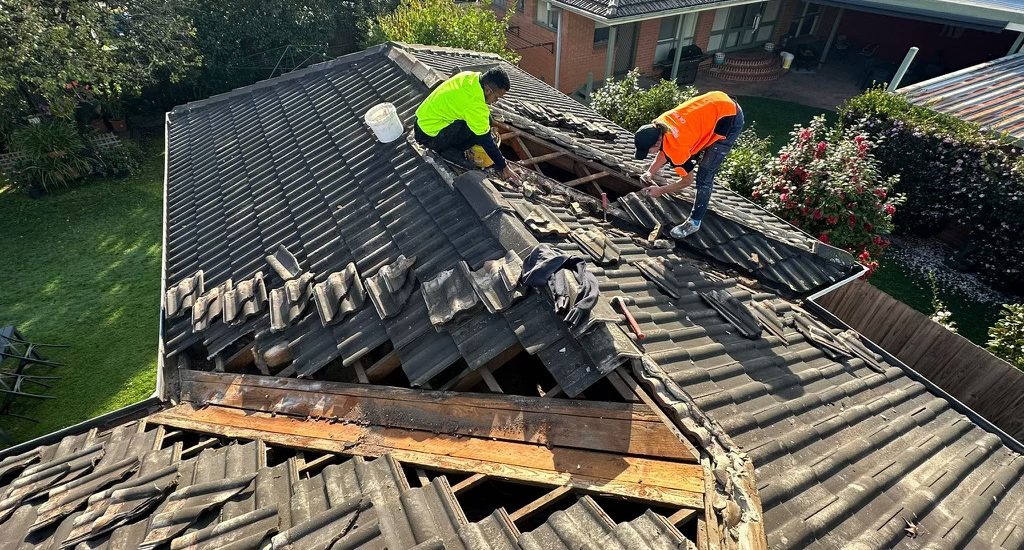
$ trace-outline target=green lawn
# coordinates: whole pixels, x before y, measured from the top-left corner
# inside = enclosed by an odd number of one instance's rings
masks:
[[[835,121],[838,116],[835,112],[819,109],[795,103],[771,99],[747,96],[736,97],[743,110],[747,125],[754,123],[758,134],[772,139],[772,148],[774,152],[790,140],[789,134],[792,130],[794,124],[807,124],[815,115],[824,114],[829,122]]]
[[[932,290],[927,276],[907,267],[898,257],[882,255],[879,268],[869,280],[871,284],[915,309],[927,315],[931,315],[935,312],[931,304]],[[951,313],[959,334],[984,347],[987,341],[987,330],[997,321],[1001,305],[979,301],[953,289],[939,287],[939,296]]]
[[[0,191],[0,305],[0,325],[15,324],[26,338],[39,342],[71,344],[72,348],[53,351],[49,356],[68,365],[52,370],[60,379],[47,393],[56,398],[43,401],[18,400],[13,411],[38,420],[34,423],[6,416],[0,417],[0,426],[17,441],[29,439],[138,401],[150,395],[155,388],[161,256],[162,154],[158,144],[148,149],[141,175],[119,180],[95,180],[63,192],[34,201],[22,192]]]

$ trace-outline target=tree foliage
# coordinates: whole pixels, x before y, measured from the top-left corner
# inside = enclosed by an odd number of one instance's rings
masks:
[[[511,63],[517,63],[521,56],[508,47],[506,34],[515,10],[511,2],[504,18],[499,19],[489,7],[489,0],[481,4],[457,4],[451,0],[402,0],[398,7],[391,13],[377,17],[372,37],[373,42],[393,41],[462,48],[470,50],[499,54]]]
[[[139,92],[143,86],[165,79],[177,82],[199,65],[201,58],[193,46],[194,30],[190,18],[184,12],[185,0],[107,0],[103,2],[83,0],[0,0],[0,108],[5,119],[0,125],[9,128],[22,115],[33,110],[33,103],[51,106],[58,115],[69,115],[78,101],[95,97],[113,99]]]
[[[1021,369],[1024,369],[1024,304],[1005,304],[1001,313],[1000,318],[989,330],[988,350],[998,356]]]
[[[674,108],[683,102],[697,95],[697,91],[693,86],[681,87],[673,81],[663,80],[646,89],[641,86],[639,69],[634,68],[620,80],[608,79],[603,86],[592,94],[590,106],[598,113],[634,133],[640,126],[650,123],[661,114]]]

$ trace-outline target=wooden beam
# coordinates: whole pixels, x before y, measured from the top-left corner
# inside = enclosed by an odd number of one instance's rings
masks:
[[[573,487],[567,486],[562,486],[552,490],[526,505],[510,514],[509,519],[514,523],[526,518],[560,499],[571,491]]]
[[[181,454],[184,459],[203,450],[211,447],[219,443],[219,439],[214,437],[210,437],[193,446],[183,450]]]
[[[455,436],[422,430],[411,430],[310,420],[212,405],[198,409],[187,403],[151,415],[151,422],[224,437],[257,440],[277,446],[372,457],[390,455],[400,462],[433,470],[484,474],[500,479],[525,483],[556,486],[569,485],[584,492],[610,495],[647,503],[704,509],[704,471],[698,464],[674,462],[595,451],[504,441],[478,437]]]
[[[368,375],[366,371],[363,367],[360,360],[353,363],[354,372],[355,371],[358,382],[362,384],[369,384],[369,380]]]
[[[182,378],[181,399],[186,402],[290,415],[299,418],[327,418],[358,424],[446,433],[458,436],[474,436],[547,446],[560,446],[614,453],[655,457],[696,463],[698,454],[691,452],[666,429],[659,418],[645,406],[505,395],[456,393],[246,375],[221,375],[190,370]]]
[[[415,471],[416,475],[421,487],[425,487],[430,485],[430,480],[426,474],[426,472],[421,468],[416,468]]]
[[[574,187],[578,185],[595,181],[605,177],[609,176],[609,173],[605,171],[602,171],[595,173],[564,182],[562,184],[569,187]]]
[[[482,366],[476,369],[467,369],[442,386],[441,390],[468,391],[479,383],[483,378],[482,372],[485,368],[492,374],[522,352],[525,351],[519,342],[512,346],[493,358]]]
[[[683,443],[694,456],[702,455],[683,433],[652,398],[645,391],[631,374],[625,371],[621,367],[616,369],[624,382],[644,404],[646,404],[653,413],[657,415],[662,422],[674,435],[677,440]],[[710,474],[710,469],[706,473]]]
[[[491,392],[496,393],[503,394],[504,392],[498,383],[490,369],[485,367],[480,369],[480,375],[485,384]]]
[[[555,398],[563,393],[562,387],[558,383],[549,390],[541,393],[541,397],[546,398]]]
[[[393,350],[377,361],[372,365],[366,369],[366,374],[369,380],[373,382],[377,382],[388,376],[401,365],[400,358],[397,351]]]
[[[476,486],[488,479],[487,475],[476,473],[457,483],[451,487],[453,494],[457,495],[470,489],[471,488]]]
[[[565,156],[566,153],[561,151],[555,151],[550,153],[544,154],[520,161],[520,164],[525,166],[530,165],[535,165],[558,157]]]
[[[639,402],[639,399],[636,394],[623,379],[617,370],[614,370],[605,377],[618,393],[628,402]]]
[[[510,138],[518,136],[521,134],[521,131],[517,129],[513,129],[498,134],[499,139],[503,142]]]
[[[687,523],[699,515],[699,511],[692,509],[682,508],[667,518],[668,522],[677,527],[679,527]]]
[[[302,461],[298,464],[298,472],[300,473],[305,471],[336,460],[338,456],[334,454],[324,454],[310,461],[305,461],[304,456]]]
[[[524,138],[532,143],[538,144],[553,151],[560,151],[565,153],[575,160],[595,171],[604,171],[608,172],[610,178],[625,184],[622,190],[627,191],[637,190],[643,186],[639,181],[614,171],[609,167],[582,157],[565,148],[528,133],[522,133],[515,139],[525,147]],[[502,123],[497,123],[494,125],[502,131],[506,131],[514,128]]]

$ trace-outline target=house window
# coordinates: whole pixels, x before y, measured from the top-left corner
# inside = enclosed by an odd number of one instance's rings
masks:
[[[598,47],[606,45],[609,37],[609,31],[610,27],[601,25],[595,23],[595,28],[594,37],[593,41],[594,47]]]
[[[815,32],[819,17],[821,5],[817,4],[805,4],[806,11],[801,11],[799,15],[793,19],[787,33],[794,37],[813,34]]]
[[[546,0],[537,0],[537,8],[536,21],[543,26],[553,29],[557,29],[559,18],[559,10],[553,6]]]
[[[492,0],[492,5],[499,8],[505,9],[508,5],[508,0]],[[518,0],[517,5],[516,3],[515,13],[519,14],[523,14],[524,4],[524,0]]]
[[[708,44],[708,51],[727,50],[736,50],[756,47],[772,38],[780,8],[781,0],[770,0],[766,2],[734,6],[717,10]]]
[[[673,60],[674,49],[676,48],[676,40],[679,30],[679,25],[683,25],[682,32],[682,46],[693,44],[694,33],[697,14],[692,13],[674,17],[665,18],[661,20],[659,35],[659,39],[656,47],[654,60],[655,64],[664,63],[666,62],[671,63]]]

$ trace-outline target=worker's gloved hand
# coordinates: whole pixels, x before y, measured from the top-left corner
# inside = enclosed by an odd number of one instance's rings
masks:
[[[666,193],[663,188],[655,185],[642,188],[640,191],[641,194],[648,196],[652,198],[656,198]]]
[[[502,172],[502,177],[507,181],[514,183],[519,183],[520,179],[519,174],[515,171],[507,164]]]

